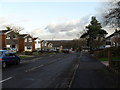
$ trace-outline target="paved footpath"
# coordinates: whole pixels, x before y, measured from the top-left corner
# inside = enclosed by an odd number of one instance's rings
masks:
[[[113,72],[110,72],[105,65],[98,61],[89,54],[84,52],[82,52],[80,57],[79,66],[76,71],[76,73],[72,82],[71,87],[72,88],[117,88],[119,87],[120,89],[120,79],[119,75]]]

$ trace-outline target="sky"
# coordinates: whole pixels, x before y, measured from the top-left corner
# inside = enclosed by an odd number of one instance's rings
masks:
[[[71,0],[72,1],[61,2],[57,2],[53,1],[49,2],[48,1],[44,2],[35,0],[36,1],[28,0],[24,0],[27,2],[16,0],[1,0],[0,5],[0,29],[4,29],[4,25],[8,25],[13,24],[11,25],[19,26],[25,28],[19,33],[28,33],[32,35],[34,37],[38,37],[45,40],[70,40],[79,38],[79,32],[83,31],[85,25],[88,25],[90,20],[91,16],[95,16],[98,15],[98,11],[102,10],[100,9],[102,2],[93,0],[79,1],[74,2]]]

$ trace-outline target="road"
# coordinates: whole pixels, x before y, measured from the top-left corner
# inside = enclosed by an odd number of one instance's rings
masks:
[[[78,60],[79,54],[75,53],[67,54],[60,53],[56,54],[50,55],[38,57],[36,58],[32,58],[28,60],[22,60],[20,65],[12,65],[2,71],[2,81],[0,81],[1,84],[2,82],[2,88],[64,88],[68,86],[71,79],[72,74],[76,65]]]

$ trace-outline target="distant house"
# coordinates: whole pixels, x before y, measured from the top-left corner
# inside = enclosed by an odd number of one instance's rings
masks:
[[[16,48],[17,50],[18,45],[17,47],[18,39],[18,35],[12,30],[0,30],[0,41],[1,39],[0,44],[0,49],[7,48]]]
[[[41,47],[42,45],[42,50],[45,51],[47,51],[48,47],[47,44],[48,46],[48,42],[44,40],[43,39],[42,43]]]
[[[48,46],[49,49],[53,47],[53,44],[51,43],[49,43]]]
[[[35,49],[35,43],[33,38],[31,38],[33,37],[28,34],[20,34],[18,40],[18,50],[19,52],[28,51],[34,51]]]
[[[38,38],[34,38],[35,44],[35,50],[42,48],[41,47],[41,39]]]
[[[115,30],[115,32],[106,38],[106,47],[107,47],[120,46],[120,29],[119,31]]]

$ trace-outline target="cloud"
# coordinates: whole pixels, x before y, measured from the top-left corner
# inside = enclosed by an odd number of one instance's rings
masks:
[[[38,29],[40,28],[33,30],[31,33],[34,35],[32,36],[37,36],[41,38],[42,39],[53,39],[54,36],[54,39],[64,39],[62,40],[67,39],[73,39],[77,38],[77,33],[78,35],[81,30],[82,32],[85,27],[87,23],[88,25],[89,17],[87,16],[80,19],[76,19],[62,22],[56,22],[48,24],[45,29]]]
[[[70,20],[72,21],[68,21],[60,23],[52,23],[48,25],[47,26],[46,28],[48,32],[53,33],[67,32],[74,31],[76,29],[77,30],[81,28],[81,26],[82,28],[84,23],[80,20]]]

